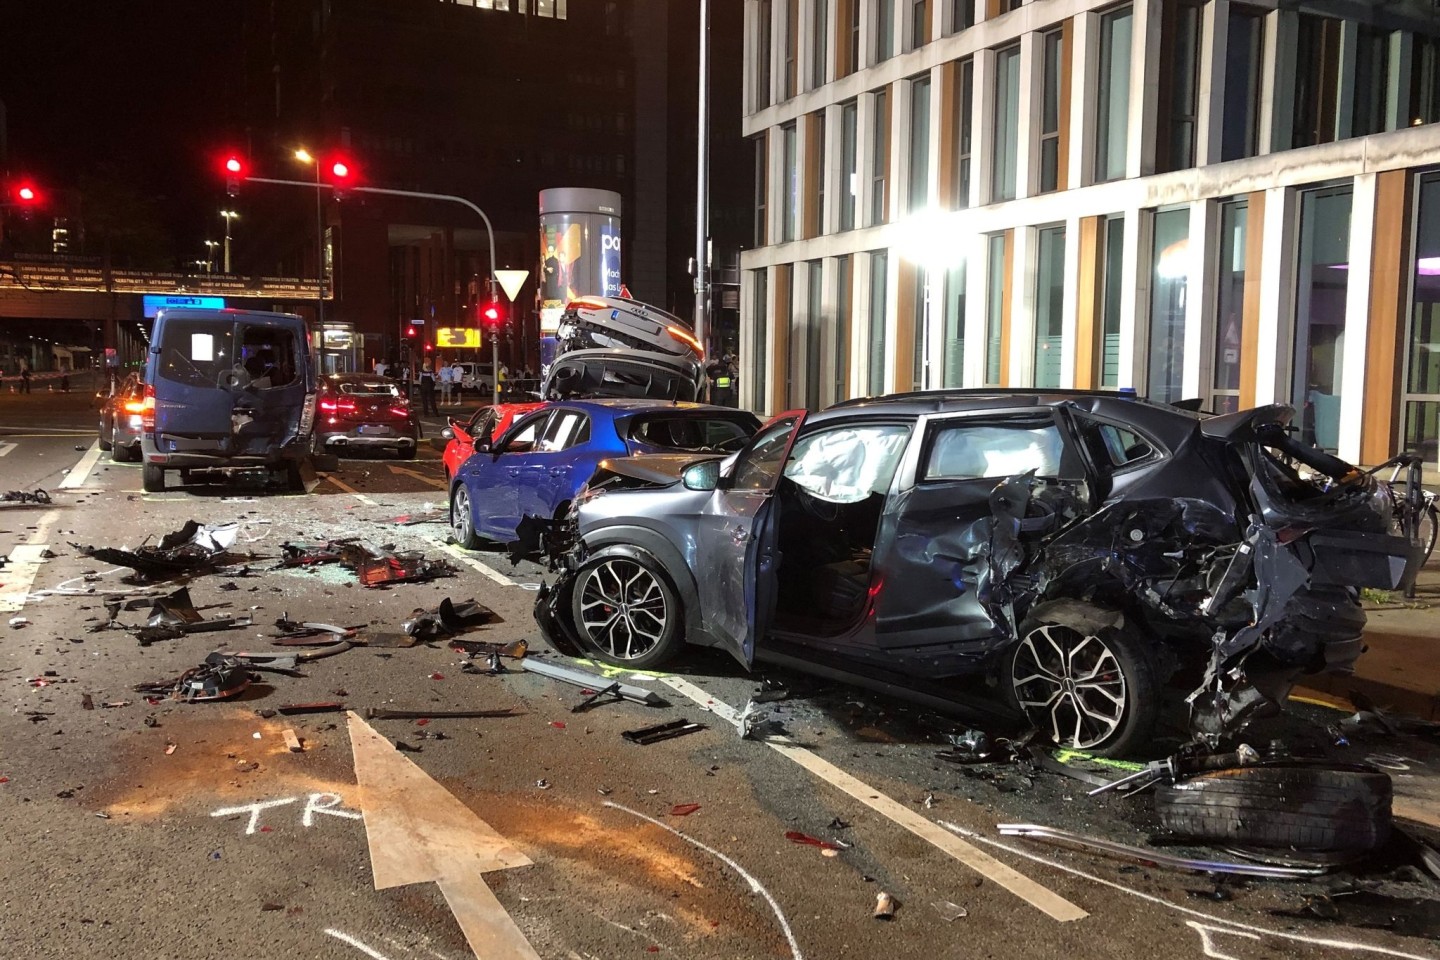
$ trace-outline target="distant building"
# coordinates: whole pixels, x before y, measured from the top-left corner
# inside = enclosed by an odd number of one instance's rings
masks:
[[[852,396],[934,387],[1134,388],[1160,401],[1199,397],[1207,409],[1226,410],[1276,401],[1294,404],[1305,437],[1348,458],[1377,463],[1402,446],[1422,446],[1434,457],[1440,424],[1440,20],[1432,3],[1242,3],[1141,0],[1120,4],[1062,0],[746,0],[744,132],[754,145],[754,248],[742,255],[742,400],[761,411],[821,405]]]

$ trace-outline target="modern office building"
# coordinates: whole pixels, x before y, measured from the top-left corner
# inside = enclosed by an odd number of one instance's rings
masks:
[[[746,0],[744,132],[753,142],[756,169],[755,248],[742,256],[742,400],[760,410],[815,407],[848,397],[934,387],[1134,388],[1157,400],[1201,399],[1206,409],[1229,410],[1275,401],[1295,405],[1305,437],[1348,458],[1374,464],[1405,445],[1435,451],[1440,417],[1440,18],[1431,2],[1253,3],[1140,0],[1120,4],[1059,0]]]

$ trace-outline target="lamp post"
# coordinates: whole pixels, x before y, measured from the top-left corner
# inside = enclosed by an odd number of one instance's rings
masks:
[[[324,299],[325,291],[324,268],[324,244],[323,211],[321,185],[321,165],[318,158],[308,153],[305,148],[296,149],[294,156],[296,160],[313,165],[315,174],[316,221],[317,227],[317,313],[318,323],[323,331],[324,322]]]
[[[223,253],[223,272],[228,276],[231,272],[231,222],[239,217],[238,212],[231,210],[221,210],[220,214],[225,222],[225,229]]]
[[[213,273],[215,248],[221,244],[216,241],[206,239],[204,243],[207,248],[206,263],[206,273]]]

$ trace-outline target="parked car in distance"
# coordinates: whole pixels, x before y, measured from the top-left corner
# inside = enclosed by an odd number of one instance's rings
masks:
[[[100,450],[111,452],[111,459],[118,462],[135,462],[140,460],[141,436],[143,432],[144,392],[144,380],[138,371],[131,373],[116,386],[114,393],[100,396],[98,437]]]
[[[450,418],[450,425],[442,430],[441,438],[447,441],[443,454],[443,460],[447,482],[453,477],[460,467],[476,451],[477,445],[487,447],[494,439],[503,435],[517,417],[539,408],[542,404],[537,402],[481,406],[466,419]]]
[[[694,451],[724,452],[740,448],[759,427],[759,420],[746,411],[687,403],[674,404],[648,400],[601,399],[546,404],[516,420],[486,451],[470,457],[455,472],[450,484],[450,516],[453,539],[463,547],[475,549],[483,540],[503,544],[515,542],[522,519],[531,518],[545,524],[564,515],[573,496],[600,464],[637,454]]]
[[[1393,497],[1386,485],[1287,433],[1293,410],[1280,404],[1214,417],[1111,394],[961,391],[897,396],[780,416],[730,458],[643,457],[606,462],[581,492],[549,544],[566,571],[536,605],[537,621],[554,646],[632,668],[659,668],[687,642],[726,649],[745,665],[765,659],[937,702],[956,696],[951,678],[981,674],[994,678],[1004,699],[1057,744],[1112,755],[1132,753],[1150,738],[1170,675],[1183,665],[1203,679],[1189,701],[1191,732],[1214,745],[1253,718],[1278,709],[1302,672],[1348,672],[1361,647],[1360,587],[1396,588],[1415,554],[1408,540],[1389,534]]]
[[[159,311],[154,324],[145,377],[142,448],[142,486],[148,493],[163,490],[167,471],[218,468],[266,469],[283,474],[291,490],[304,490],[299,464],[310,455],[316,403],[316,380],[306,321],[297,315],[224,309],[179,308]]]
[[[405,458],[414,458],[421,434],[420,423],[409,401],[403,395],[401,386],[389,378],[372,374],[352,374],[327,375],[320,380],[315,436],[316,450],[342,450],[365,449],[391,450]]]
[[[462,369],[462,375],[461,386],[463,391],[477,394],[482,401],[491,395],[494,382],[494,368],[492,364],[465,361],[458,364]]]

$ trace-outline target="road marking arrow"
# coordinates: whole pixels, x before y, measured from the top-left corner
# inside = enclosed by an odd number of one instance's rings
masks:
[[[0,457],[3,457],[8,454],[16,448],[19,444],[12,442],[0,442]]]
[[[393,746],[354,712],[347,714],[359,795],[357,804],[363,813],[376,890],[415,883],[437,882],[476,956],[491,960],[540,960],[536,953],[480,875],[485,872],[531,865],[532,861]]]

